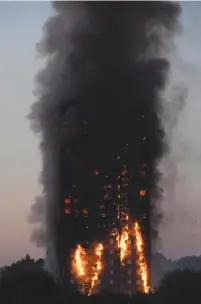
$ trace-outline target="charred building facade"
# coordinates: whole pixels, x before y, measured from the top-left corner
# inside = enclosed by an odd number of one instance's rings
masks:
[[[62,197],[61,202],[61,220],[58,234],[62,240],[58,254],[60,262],[60,277],[70,267],[72,256],[72,251],[79,243],[86,249],[94,242],[100,242],[104,244],[104,253],[103,257],[104,263],[103,270],[99,277],[101,283],[99,288],[133,293],[137,288],[136,283],[139,270],[136,264],[136,247],[132,238],[124,241],[132,244],[129,256],[126,260],[123,267],[120,262],[120,250],[117,244],[117,233],[121,234],[125,226],[130,224],[136,220],[140,225],[145,245],[144,249],[147,263],[149,266],[150,256],[150,198],[149,191],[150,187],[148,178],[150,166],[146,153],[149,139],[149,126],[146,120],[149,120],[148,109],[129,108],[127,101],[126,88],[124,98],[118,98],[118,89],[112,89],[109,95],[115,99],[103,97],[105,101],[100,100],[100,104],[96,103],[96,108],[92,111],[93,107],[91,102],[88,109],[82,113],[82,109],[77,106],[81,124],[77,126],[77,139],[61,147],[61,169],[60,181]],[[71,164],[69,161],[69,152],[75,159]],[[136,130],[136,119],[140,128]]]

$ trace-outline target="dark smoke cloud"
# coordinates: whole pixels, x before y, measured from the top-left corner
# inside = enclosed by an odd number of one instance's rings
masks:
[[[31,207],[31,213],[29,219],[30,223],[35,223],[39,222],[39,223],[43,222],[43,221],[45,217],[46,210],[45,197],[43,196],[37,196],[35,200],[35,202]]]
[[[155,168],[165,148],[163,141],[163,132],[158,114],[161,108],[159,93],[165,87],[166,74],[168,70],[168,61],[163,56],[167,45],[171,43],[172,35],[178,28],[177,22],[180,11],[178,4],[169,2],[56,2],[52,3],[56,14],[48,20],[44,26],[44,36],[38,45],[38,49],[41,55],[47,58],[47,65],[38,75],[36,79],[36,94],[37,100],[33,105],[29,116],[34,132],[40,133],[42,142],[41,146],[43,161],[43,172],[44,200],[37,199],[33,209],[32,220],[42,221],[42,228],[46,227],[39,233],[34,233],[34,240],[38,242],[40,246],[42,241],[47,246],[51,271],[55,273],[57,265],[56,244],[57,227],[59,220],[59,160],[59,148],[64,142],[69,141],[76,137],[79,127],[77,106],[88,109],[97,107],[97,111],[106,108],[109,114],[114,108],[118,110],[145,108],[151,113],[152,120],[148,122],[147,129],[150,137],[149,148],[150,176],[149,187],[152,193],[153,232],[157,235],[157,225],[161,217],[158,211],[157,204],[162,194],[157,185],[160,179],[160,175]],[[67,149],[70,161],[75,162],[72,153]],[[69,106],[68,114],[63,115],[64,109]],[[43,212],[45,216],[45,226],[43,220]],[[138,130],[137,121],[134,129]]]
[[[46,220],[45,219],[46,217],[47,205],[45,197],[45,195],[41,195],[36,197],[35,202],[31,207],[31,212],[29,218],[29,222],[35,224],[35,223],[39,223],[40,225],[40,227],[35,228],[32,233],[31,236],[31,241],[38,247],[44,247],[46,244],[46,229],[45,224]]]

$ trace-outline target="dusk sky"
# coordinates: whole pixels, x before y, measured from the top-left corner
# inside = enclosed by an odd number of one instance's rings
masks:
[[[30,212],[30,207],[36,195],[40,193],[39,177],[41,166],[39,142],[36,136],[31,133],[28,121],[26,117],[35,98],[33,94],[34,86],[34,77],[44,63],[37,56],[35,45],[41,38],[43,24],[51,14],[51,6],[49,2],[0,2],[0,39],[1,43],[0,54],[0,135],[1,139],[0,148],[0,267],[22,258],[27,253],[36,258],[44,256],[44,250],[36,248],[29,240],[33,225],[28,224],[28,216]],[[166,161],[169,173],[172,162],[177,174],[171,175],[169,181],[164,180],[164,185],[166,196],[161,204],[164,211],[164,219],[160,229],[161,241],[161,250],[167,257],[176,258],[186,255],[201,255],[201,134],[201,55],[201,2],[182,3],[182,12],[181,21],[183,25],[182,32],[175,42],[177,48],[169,55],[173,65],[171,72],[169,89],[174,85],[184,85],[188,91],[184,108],[178,119],[178,123],[174,131],[171,144],[172,148],[171,154]]]

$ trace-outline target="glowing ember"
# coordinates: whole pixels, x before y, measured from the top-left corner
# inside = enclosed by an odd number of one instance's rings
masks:
[[[136,241],[136,249],[138,258],[137,261],[139,267],[140,273],[141,278],[143,286],[143,292],[148,293],[150,288],[148,284],[148,269],[146,261],[144,254],[144,247],[142,235],[140,229],[138,222],[135,222],[134,225],[134,229]]]
[[[122,175],[126,175],[128,171],[126,171],[128,170],[124,168],[123,170],[122,168]]]
[[[94,171],[94,175],[97,175],[95,176],[99,175],[99,172],[96,168]]]

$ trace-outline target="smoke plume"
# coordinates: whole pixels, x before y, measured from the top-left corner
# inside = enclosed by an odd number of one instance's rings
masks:
[[[38,50],[47,60],[47,66],[37,75],[36,94],[37,100],[33,105],[29,118],[31,122],[33,131],[41,134],[41,147],[43,162],[42,184],[43,188],[43,201],[36,199],[36,204],[33,208],[32,220],[41,221],[42,228],[41,233],[34,233],[35,241],[44,241],[48,251],[48,258],[50,270],[55,274],[57,266],[57,260],[58,228],[60,219],[61,179],[62,161],[60,151],[65,146],[65,154],[73,168],[80,171],[80,177],[84,172],[79,162],[82,156],[78,157],[73,153],[72,142],[79,138],[80,127],[80,117],[84,113],[93,119],[94,137],[94,146],[87,152],[90,159],[95,153],[97,157],[104,153],[103,145],[110,143],[109,129],[112,134],[119,134],[119,142],[125,137],[130,143],[141,136],[141,123],[138,118],[141,112],[146,113],[148,118],[145,127],[145,131],[147,135],[147,144],[145,153],[149,169],[148,190],[152,193],[150,214],[152,218],[152,235],[157,236],[157,227],[161,218],[158,206],[162,193],[158,186],[160,174],[157,169],[157,165],[166,148],[163,129],[160,119],[160,113],[163,105],[159,95],[165,86],[169,65],[166,56],[167,47],[172,44],[173,34],[178,30],[178,18],[180,11],[178,4],[169,2],[53,2],[55,13],[44,25],[44,34],[42,40],[38,45]],[[133,150],[133,158],[141,155],[142,149],[135,146]]]

